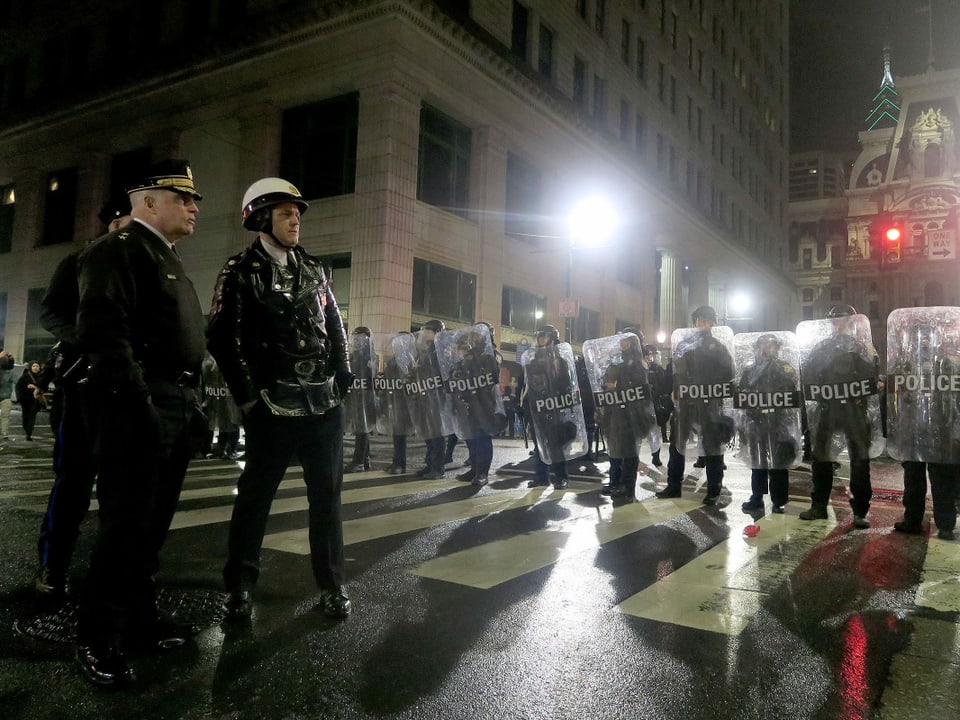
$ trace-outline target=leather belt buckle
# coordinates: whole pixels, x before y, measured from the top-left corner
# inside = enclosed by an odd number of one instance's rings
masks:
[[[317,365],[316,361],[312,360],[299,360],[294,365],[294,371],[298,377],[307,378],[312,377],[316,369]]]

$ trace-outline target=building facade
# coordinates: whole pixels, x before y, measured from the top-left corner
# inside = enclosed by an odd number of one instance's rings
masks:
[[[929,71],[893,81],[886,62],[885,80],[868,116],[868,129],[859,132],[860,151],[850,156],[820,155],[820,168],[846,166],[847,187],[842,193],[826,192],[817,198],[799,197],[804,191],[801,168],[810,165],[810,156],[791,157],[790,259],[800,294],[802,319],[819,318],[832,304],[849,303],[870,318],[874,341],[884,357],[886,338],[886,319],[891,311],[904,307],[960,305],[960,271],[956,250],[960,196],[960,175],[954,127],[960,120],[960,70]],[[900,230],[900,238],[891,242],[883,233],[890,226]]]
[[[456,325],[488,320],[507,352],[545,322],[562,327],[568,314],[574,344],[632,325],[665,333],[688,324],[690,308],[709,302],[737,329],[781,328],[796,314],[797,298],[786,267],[788,14],[786,0],[471,0],[253,0],[161,3],[147,19],[137,18],[134,1],[73,3],[9,0],[0,13],[0,341],[20,356],[38,357],[52,340],[39,326],[39,301],[57,261],[101,231],[95,215],[102,202],[145,163],[168,157],[188,158],[203,196],[196,235],[181,245],[185,264],[205,303],[222,263],[253,240],[240,226],[240,197],[255,179],[276,174],[295,182],[311,204],[301,227],[301,244],[326,260],[348,323],[387,333],[414,328],[432,316]],[[566,219],[583,198],[604,195],[620,219],[615,235],[600,248],[575,246]],[[754,302],[736,315],[726,310],[732,293],[745,293]],[[30,27],[48,28],[38,44]]]

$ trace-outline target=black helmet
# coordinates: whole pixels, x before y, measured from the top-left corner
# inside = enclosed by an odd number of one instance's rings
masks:
[[[829,319],[832,318],[845,317],[858,314],[856,309],[852,305],[844,304],[839,304],[831,307],[824,316]]]
[[[697,308],[693,311],[691,317],[694,324],[701,320],[716,323],[717,319],[716,311],[711,306],[705,305]]]
[[[110,198],[102,207],[98,213],[98,217],[105,226],[109,227],[111,222],[125,216],[129,216],[132,211],[130,199],[128,194],[124,192]]]
[[[441,321],[437,319],[431,319],[426,322],[422,325],[422,329],[431,331],[435,333],[443,332],[445,329],[445,324]]]
[[[241,209],[243,228],[256,232],[272,232],[272,222],[269,210],[274,206],[289,202],[297,205],[301,213],[305,212],[309,206],[307,202],[303,200],[301,193],[294,185],[283,179],[274,177],[268,177],[256,181],[248,188],[243,197]]]
[[[371,332],[369,328],[365,326],[358,326],[353,330],[351,334],[358,335],[356,334],[361,334],[367,337],[371,337]]]
[[[535,332],[535,338],[538,338],[542,336],[546,336],[550,338],[553,343],[559,343],[559,331],[554,325],[545,325],[538,328]]]
[[[655,355],[658,351],[657,346],[653,345],[643,345],[643,352],[645,356],[653,354]]]
[[[632,333],[638,337],[640,345],[642,346],[644,341],[644,334],[639,328],[632,326],[621,329],[619,333]]]

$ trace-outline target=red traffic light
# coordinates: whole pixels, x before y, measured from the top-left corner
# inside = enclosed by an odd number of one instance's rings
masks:
[[[884,232],[884,237],[887,242],[894,243],[899,242],[901,238],[901,230],[897,227],[888,227]]]

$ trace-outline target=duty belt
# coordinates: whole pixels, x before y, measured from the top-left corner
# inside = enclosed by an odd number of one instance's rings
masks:
[[[182,371],[172,370],[168,372],[159,372],[152,370],[147,370],[145,379],[148,384],[152,381],[168,382],[183,388],[194,388],[198,387],[200,379],[200,373],[191,371]]]

